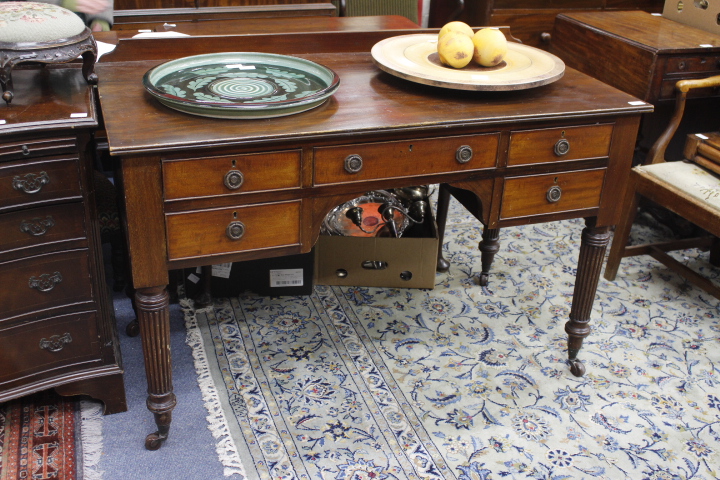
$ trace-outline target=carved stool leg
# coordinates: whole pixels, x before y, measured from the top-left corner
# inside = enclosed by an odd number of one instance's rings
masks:
[[[595,227],[596,217],[586,218],[586,228],[583,230],[572,304],[569,321],[565,324],[565,330],[568,335],[568,359],[572,375],[581,376],[585,374],[585,368],[581,361],[576,358],[584,340],[589,334],[591,330],[589,323],[590,316],[603,263],[605,251],[610,239],[610,227]]]
[[[440,184],[438,191],[438,199],[436,213],[436,218],[437,230],[439,241],[438,250],[437,265],[436,270],[439,272],[446,272],[449,268],[449,263],[443,256],[443,243],[449,206],[450,198],[450,193],[446,184]]]
[[[154,415],[158,431],[150,434],[146,437],[145,445],[148,450],[157,450],[168,437],[171,420],[171,413],[176,404],[176,400],[172,386],[172,380],[170,346],[169,296],[165,286],[139,289],[135,294],[148,387],[147,407]]]
[[[495,255],[499,249],[499,235],[500,229],[492,229],[484,228],[482,236],[482,240],[479,244],[479,248],[481,252],[481,272],[479,280],[479,284],[482,286],[487,286],[489,274]]]
[[[12,64],[4,66],[0,68],[0,83],[2,87],[2,98],[8,105],[12,100],[14,96],[13,92],[12,73]]]
[[[97,54],[93,51],[87,51],[82,54],[83,63],[82,72],[84,77],[88,84],[95,85],[98,83],[98,75],[94,72],[94,68],[97,58]]]

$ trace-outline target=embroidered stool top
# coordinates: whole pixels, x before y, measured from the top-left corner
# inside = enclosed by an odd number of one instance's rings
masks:
[[[81,56],[83,60],[82,74],[88,83],[97,83],[97,77],[94,72],[94,66],[97,56],[97,46],[90,30],[78,15],[67,9],[51,4],[39,2],[0,2],[0,82],[3,91],[2,98],[9,104],[14,96],[13,92],[11,72],[14,66],[23,62],[34,62],[44,64],[69,62]]]

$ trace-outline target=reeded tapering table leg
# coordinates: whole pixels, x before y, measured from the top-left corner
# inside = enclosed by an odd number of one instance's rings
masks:
[[[499,249],[499,235],[500,229],[492,229],[484,228],[482,236],[482,240],[479,244],[479,249],[481,252],[481,272],[479,280],[479,284],[482,286],[487,286],[488,284],[489,273],[495,256]]]
[[[577,357],[584,339],[588,336],[591,330],[589,323],[592,308],[602,267],[605,251],[611,237],[609,227],[595,227],[596,217],[585,218],[586,228],[582,231],[582,236],[572,305],[569,320],[565,326],[565,330],[568,335],[568,360],[572,375],[581,376],[585,374],[585,367]]]
[[[148,387],[147,407],[154,415],[158,431],[150,434],[146,438],[145,447],[150,450],[157,450],[168,437],[171,420],[171,413],[176,404],[176,400],[172,385],[170,344],[169,297],[166,286],[155,287],[138,289],[135,294],[135,300],[137,309]]]

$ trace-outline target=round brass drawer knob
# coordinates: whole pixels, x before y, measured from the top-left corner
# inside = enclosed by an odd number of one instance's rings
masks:
[[[347,172],[353,174],[358,173],[362,169],[363,165],[363,161],[361,155],[353,154],[346,157],[344,161],[344,167]]]
[[[562,193],[562,191],[560,187],[556,185],[555,185],[551,187],[550,187],[547,192],[546,194],[546,198],[549,203],[555,203],[559,201],[561,197]]]
[[[235,170],[230,170],[225,174],[223,182],[228,189],[235,190],[239,189],[242,185],[244,181],[244,177],[241,171]]]
[[[570,149],[570,145],[568,140],[566,139],[561,139],[556,142],[556,143],[554,147],[554,153],[558,156],[562,156],[568,153]]]
[[[455,157],[458,162],[459,163],[463,164],[467,163],[471,160],[473,155],[473,151],[471,147],[467,145],[464,145],[459,147],[456,151]]]
[[[229,239],[234,240],[238,240],[244,236],[245,230],[245,226],[242,222],[238,221],[233,221],[227,226],[226,230],[226,234]]]

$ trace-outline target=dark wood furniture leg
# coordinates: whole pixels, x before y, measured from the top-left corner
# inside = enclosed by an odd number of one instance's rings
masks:
[[[565,330],[568,335],[568,362],[570,366],[571,373],[576,376],[583,376],[586,368],[577,356],[584,340],[590,333],[589,321],[600,275],[604,258],[605,251],[611,236],[609,227],[596,227],[596,217],[585,218],[586,226],[582,233],[582,237],[572,304],[569,321],[565,324]]]
[[[488,284],[489,273],[495,256],[499,249],[499,235],[500,229],[494,229],[484,228],[482,236],[482,240],[479,244],[479,248],[481,252],[481,272],[479,280],[479,286],[487,286]]]
[[[437,265],[436,270],[439,272],[444,272],[448,271],[450,264],[443,256],[443,252],[444,236],[450,200],[450,193],[447,184],[439,184],[438,197],[436,212],[436,216],[437,230],[439,242],[438,249]]]
[[[145,446],[148,450],[157,450],[168,437],[173,410],[176,404],[176,398],[173,392],[172,381],[170,345],[169,298],[166,286],[138,289],[135,295],[148,387],[147,407],[154,415],[158,431],[150,434],[146,437]]]

